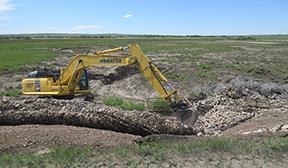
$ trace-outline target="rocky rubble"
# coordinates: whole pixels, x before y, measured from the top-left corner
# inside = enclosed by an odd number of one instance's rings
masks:
[[[272,111],[281,109],[287,111],[288,106],[283,106],[283,104],[288,104],[287,97],[287,86],[281,85],[283,86],[273,83],[259,83],[252,80],[248,78],[242,77],[237,77],[225,83],[215,84],[209,86],[209,91],[212,95],[205,99],[194,102],[194,112],[198,113],[199,116],[197,121],[194,126],[196,128],[203,131],[198,135],[215,135],[219,134],[223,131],[249,119],[255,116],[257,117],[266,111]]]
[[[232,99],[226,97],[216,96],[217,97],[212,97],[197,103],[198,105],[196,106],[209,107],[211,108],[209,109],[205,109],[201,111],[202,115],[200,113],[200,115],[195,125],[195,128],[202,130],[204,135],[216,135],[227,129],[232,127],[251,118],[255,115],[253,111],[250,111],[244,107],[241,107],[241,104],[245,104],[246,103],[242,100],[238,100],[236,101]],[[208,111],[203,111],[206,110]]]

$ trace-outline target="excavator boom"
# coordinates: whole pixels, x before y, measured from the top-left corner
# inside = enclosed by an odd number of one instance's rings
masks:
[[[51,95],[58,96],[73,95],[77,93],[83,93],[90,92],[87,90],[81,90],[79,86],[79,82],[81,78],[84,69],[95,66],[97,67],[126,66],[133,64],[138,64],[140,70],[144,77],[148,80],[151,85],[159,94],[162,98],[170,102],[179,102],[180,100],[177,92],[171,85],[166,78],[157,67],[156,65],[152,63],[150,59],[145,56],[140,47],[136,44],[131,44],[127,47],[120,47],[112,49],[94,52],[93,54],[79,54],[74,57],[71,61],[66,68],[61,69],[59,77],[56,79],[51,77],[43,78],[33,78],[23,79],[22,84],[22,93],[25,95],[44,95],[46,96]]]

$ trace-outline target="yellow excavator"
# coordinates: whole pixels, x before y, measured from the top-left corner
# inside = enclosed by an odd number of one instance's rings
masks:
[[[22,82],[22,95],[29,95],[52,96],[56,98],[72,98],[76,94],[89,94],[90,92],[88,85],[88,76],[86,68],[95,66],[98,67],[125,66],[133,64],[138,64],[140,71],[153,87],[159,94],[159,96],[168,102],[172,108],[177,110],[183,120],[188,117],[182,117],[190,113],[187,109],[192,105],[186,97],[180,97],[175,89],[171,85],[165,76],[161,72],[156,65],[151,62],[151,60],[144,55],[138,44],[131,44],[127,47],[120,47],[101,51],[97,51],[89,54],[79,54],[74,57],[66,68],[62,68],[59,73],[50,73],[40,74],[36,72],[30,75],[31,78],[23,79]]]

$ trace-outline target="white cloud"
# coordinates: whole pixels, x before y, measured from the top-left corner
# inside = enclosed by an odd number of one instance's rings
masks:
[[[124,18],[128,18],[132,17],[132,14],[127,14],[122,17]]]
[[[14,8],[10,1],[11,0],[0,0],[0,12],[9,11],[9,10],[13,10]]]
[[[77,32],[86,31],[91,31],[99,29],[103,28],[102,27],[97,25],[78,25],[80,26],[73,27],[72,30]]]

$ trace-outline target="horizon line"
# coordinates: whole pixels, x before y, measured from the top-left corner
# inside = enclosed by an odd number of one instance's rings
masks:
[[[154,34],[146,33],[142,34],[136,33],[129,34],[125,33],[74,33],[70,32],[66,33],[51,33],[48,32],[44,33],[0,33],[1,36],[10,35],[46,35],[44,34],[51,35],[114,35],[133,36],[171,36],[264,36],[283,35],[288,35],[288,33],[279,33],[255,34],[204,34],[182,34]]]

